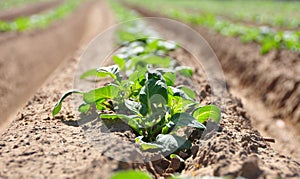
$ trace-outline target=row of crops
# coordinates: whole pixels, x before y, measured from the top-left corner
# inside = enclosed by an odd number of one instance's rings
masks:
[[[286,23],[295,24],[291,27],[297,26],[295,20],[296,18],[291,19],[287,18],[285,19],[282,17],[289,17],[283,12],[290,13],[292,11],[281,11],[282,15],[278,17],[265,14],[259,15],[253,12],[259,13],[262,8],[258,6],[261,3],[267,4],[267,2],[257,2],[249,3],[251,5],[247,8],[239,8],[244,10],[242,11],[238,11],[237,5],[243,2],[233,3],[230,1],[183,1],[177,1],[173,2],[167,0],[159,1],[144,1],[143,4],[135,0],[130,0],[131,3],[135,3],[153,10],[157,10],[159,8],[169,6],[163,13],[168,16],[191,24],[204,26],[224,35],[227,36],[239,37],[244,43],[254,42],[261,45],[261,53],[264,54],[273,49],[288,49],[294,51],[300,51],[300,32],[296,30],[282,30],[279,28],[274,28],[273,26],[259,25],[250,25],[246,23],[237,21],[238,20],[246,21],[247,20],[252,21],[256,19],[265,19],[265,17],[270,17],[268,20],[270,25],[281,26],[277,23],[278,19],[283,19],[284,24],[282,26],[286,25]],[[269,2],[270,5],[266,9],[277,14],[276,7],[279,7],[281,4]],[[282,9],[290,9],[290,4],[286,2]],[[243,12],[249,16],[253,15],[253,18],[244,18]],[[255,6],[257,6],[257,11],[252,11]],[[298,10],[294,10],[293,13],[297,14]],[[230,17],[232,18],[225,18]]]
[[[162,40],[155,32],[150,30],[138,21],[132,21],[124,24],[116,31],[116,35],[118,43],[121,47],[116,54],[112,56],[113,65],[105,67],[94,68],[80,75],[82,80],[97,81],[92,79],[99,79],[108,78],[112,81],[101,87],[87,91],[72,90],[65,93],[57,103],[53,110],[53,116],[57,115],[60,111],[63,105],[64,99],[73,93],[82,97],[83,102],[78,108],[81,118],[97,115],[103,120],[118,123],[119,118],[128,125],[136,135],[135,141],[142,151],[153,152],[160,152],[165,154],[168,159],[176,158],[183,162],[185,161],[177,154],[181,151],[186,151],[190,149],[192,145],[192,141],[187,137],[178,135],[177,131],[185,127],[193,128],[194,130],[203,131],[207,120],[211,119],[218,123],[221,117],[221,113],[218,107],[214,105],[201,106],[197,99],[197,95],[189,86],[183,85],[175,85],[178,75],[182,78],[191,78],[193,74],[193,70],[189,67],[180,65],[175,59],[169,57],[169,53],[176,50],[180,46],[174,42]],[[111,5],[116,14],[118,21],[124,21],[129,20],[139,17],[134,13],[127,10],[115,2],[111,2]],[[151,178],[148,174],[137,171],[127,171],[115,174],[112,178]]]
[[[63,3],[57,7],[53,9],[43,13],[37,14],[32,15],[27,17],[28,16],[22,17],[18,17],[12,21],[6,22],[8,21],[1,21],[0,19],[0,32],[15,31],[24,31],[32,29],[42,28],[46,28],[47,27],[54,22],[63,18],[69,14],[76,9],[82,0],[68,0]]]
[[[277,27],[291,28],[295,28],[300,27],[300,12],[299,14],[300,2],[298,1],[271,1],[265,0],[261,1],[257,0],[251,1],[246,2],[242,0],[221,1],[201,0],[193,0],[185,1],[181,0],[177,1],[163,0],[159,1],[160,7],[169,7],[175,8],[182,7],[190,11],[197,11],[198,13],[209,14],[215,14],[221,16],[227,17],[234,20],[245,21],[250,21],[255,22],[261,24],[268,24]],[[146,5],[152,7],[157,6],[158,1],[149,1]]]
[[[17,7],[26,5],[28,4],[40,2],[50,1],[52,0],[4,0],[6,1],[2,0],[4,1],[0,1],[0,10],[5,10]]]

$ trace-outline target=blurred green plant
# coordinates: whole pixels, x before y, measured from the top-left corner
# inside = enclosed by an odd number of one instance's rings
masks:
[[[68,1],[48,12],[40,14],[36,14],[28,17],[19,17],[12,21],[8,22],[4,21],[0,21],[0,32],[13,31],[25,31],[31,29],[41,28],[45,28],[51,24],[55,21],[63,18],[72,12],[79,5],[82,0],[68,0]]]

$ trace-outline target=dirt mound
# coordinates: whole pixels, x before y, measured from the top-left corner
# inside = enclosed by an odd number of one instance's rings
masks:
[[[299,60],[299,54],[283,50],[279,52],[273,51],[265,56],[260,55],[260,47],[256,44],[242,44],[239,39],[230,37],[225,37],[219,34],[213,32],[206,28],[200,27],[194,27],[210,44],[219,58],[225,73],[229,90],[241,98],[246,105],[244,107],[251,116],[251,119],[256,128],[265,135],[275,138],[276,142],[273,146],[277,151],[283,152],[287,155],[295,157],[296,161],[300,159],[300,153],[297,148],[300,145],[299,130],[297,130],[299,116],[297,111],[299,107],[299,95],[298,78],[300,61]],[[143,8],[130,5],[126,6],[133,8],[145,16],[154,17],[166,17],[158,13],[151,12]],[[169,30],[169,33],[173,33],[171,28],[164,24],[160,24]],[[276,75],[280,76],[280,82],[276,82]],[[177,32],[177,34],[184,34],[188,37],[189,35],[184,32]],[[280,59],[275,59],[275,54],[279,55]],[[278,130],[282,131],[279,134]],[[287,110],[292,108],[294,110]]]
[[[251,126],[250,121],[240,101],[230,96],[226,97],[226,107],[222,111],[221,130],[213,135],[209,135],[203,140],[194,141],[191,153],[184,157],[188,157],[182,167],[180,163],[171,160],[163,159],[143,164],[128,163],[115,160],[119,156],[138,157],[138,152],[133,154],[131,148],[116,148],[119,139],[134,141],[134,136],[131,130],[125,127],[123,131],[117,131],[111,134],[115,138],[106,138],[98,129],[98,138],[93,134],[93,139],[99,141],[91,143],[87,135],[89,128],[72,127],[61,122],[60,120],[73,122],[76,118],[73,112],[73,103],[71,99],[66,100],[62,113],[54,119],[50,116],[54,103],[59,99],[61,92],[72,88],[73,75],[78,59],[71,59],[65,62],[64,67],[59,69],[62,73],[58,73],[49,80],[28,103],[24,109],[19,113],[16,119],[2,136],[0,142],[1,160],[0,165],[4,166],[1,172],[1,177],[41,177],[45,176],[52,177],[107,178],[115,171],[122,169],[136,168],[149,171],[156,177],[169,175],[175,171],[190,175],[208,175],[221,176],[225,175],[242,176],[250,178],[265,177],[298,177],[300,164],[287,157],[277,153],[265,142],[263,137]],[[199,67],[195,67],[198,72],[192,78],[197,84],[198,93],[202,94],[200,100],[203,105],[211,102],[211,92],[203,72]],[[189,65],[192,57],[184,52],[180,51],[174,54],[184,64]],[[97,145],[101,145],[100,149]]]
[[[246,87],[250,89],[251,95],[260,98],[264,104],[274,111],[274,118],[279,118],[287,120],[295,125],[299,126],[300,114],[300,67],[300,53],[284,50],[277,51],[273,50],[268,55],[260,55],[260,46],[254,43],[248,44],[243,44],[238,38],[228,37],[213,32],[206,28],[193,26],[193,28],[199,32],[209,43],[217,55],[225,72],[238,79],[241,88]],[[165,16],[157,13],[151,12],[143,8],[127,4],[128,7],[133,8],[145,16],[154,17],[165,17]]]
[[[94,4],[90,3],[85,3],[71,15],[65,18],[64,20],[57,22],[46,29],[40,30],[36,30],[20,33],[6,33],[0,34],[0,38],[4,37],[0,43],[0,99],[2,103],[2,106],[0,110],[1,116],[0,127],[4,124],[9,116],[13,114],[20,105],[26,101],[55,69],[59,65],[63,59],[70,55],[77,49],[84,34],[87,15],[89,8]]]

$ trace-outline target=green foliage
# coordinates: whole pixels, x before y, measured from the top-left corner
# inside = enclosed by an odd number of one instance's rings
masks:
[[[172,17],[177,18],[190,23],[206,26],[226,36],[231,36],[238,37],[244,42],[256,42],[261,44],[261,53],[264,54],[268,53],[270,50],[275,49],[285,48],[291,50],[300,51],[300,32],[286,31],[279,30],[275,31],[268,27],[252,27],[237,23],[229,22],[231,21],[221,19],[212,14],[204,15],[187,14],[184,12],[178,11],[174,11],[167,14]]]
[[[10,22],[2,21],[0,19],[0,32],[11,31],[25,31],[30,29],[43,28],[47,27],[49,25],[55,21],[63,18],[72,12],[79,4],[82,0],[68,0],[66,2],[54,9],[49,12],[46,12],[42,14],[38,14],[27,17],[19,17],[14,20]]]
[[[76,94],[81,94],[83,93],[77,90],[71,90],[69,91],[62,95],[62,96],[59,100],[54,107],[52,114],[54,116],[59,113],[59,112],[61,109],[63,100],[67,97],[70,96],[70,95],[75,93]]]
[[[83,115],[89,113],[95,112],[91,106],[95,106],[100,118],[106,120],[117,121],[114,119],[120,119],[133,129],[138,136],[135,141],[140,145],[142,150],[157,150],[168,153],[190,148],[192,143],[185,137],[178,136],[176,133],[179,129],[188,127],[197,130],[205,130],[203,123],[210,118],[218,121],[220,117],[220,112],[216,106],[200,107],[196,97],[196,93],[187,86],[174,86],[178,74],[188,78],[193,76],[193,70],[185,66],[175,66],[174,60],[168,57],[169,52],[179,47],[176,43],[162,40],[145,37],[132,41],[121,41],[122,47],[112,59],[116,64],[110,66],[92,69],[82,74],[81,79],[89,78],[92,76],[98,78],[110,78],[111,82],[104,86],[85,92],[80,92],[83,98],[83,103],[79,106],[79,110]],[[68,96],[77,91],[72,91],[63,96],[57,103],[53,113],[55,116],[61,109],[62,101]],[[103,111],[109,111],[114,112],[110,115]],[[135,32],[130,32],[132,37],[136,35]],[[122,30],[116,34],[123,34]],[[132,29],[131,24],[129,24],[131,30]],[[194,110],[194,115],[191,114]],[[129,31],[124,32],[129,33]]]
[[[215,122],[218,123],[220,119],[221,116],[219,115],[221,114],[220,110],[217,106],[213,105],[209,105],[205,106],[198,108],[193,111],[193,117],[195,117],[198,121],[202,123],[206,121],[207,119],[211,119]]]
[[[296,30],[280,30],[282,29],[275,30],[271,27],[265,26],[265,23],[286,28],[288,27],[293,28],[300,27],[300,21],[296,18],[292,19],[300,7],[300,3],[296,2],[282,3],[271,3],[267,1],[254,1],[254,3],[248,3],[246,4],[252,6],[252,11],[247,11],[247,7],[241,9],[239,5],[243,4],[245,2],[239,0],[231,1],[210,1],[206,0],[200,1],[170,1],[166,0],[158,1],[143,1],[142,5],[140,1],[133,0],[128,0],[143,6],[147,3],[147,8],[151,8],[156,11],[158,7],[164,6],[169,8],[163,12],[170,17],[190,23],[207,27],[226,36],[239,37],[243,43],[255,42],[261,45],[261,54],[265,54],[271,51],[271,50],[284,49],[300,52],[300,32]],[[233,19],[237,19],[241,21],[250,21],[255,20],[261,22],[264,26],[250,26],[235,20],[230,20],[229,16]],[[286,6],[285,15],[290,13],[294,15],[278,16],[272,16],[280,12],[274,8],[278,7],[282,8],[283,5]],[[255,4],[268,4],[263,6],[263,11],[260,7],[256,7]],[[267,8],[271,8],[271,13],[264,12]],[[249,17],[245,14],[253,14],[253,17]],[[262,11],[258,14],[256,14],[258,9]],[[245,15],[236,15],[237,12]],[[223,5],[229,8],[230,10],[223,7]],[[187,10],[187,8],[192,9],[194,10]],[[293,9],[295,11],[288,12]],[[247,13],[242,12],[246,10]],[[262,17],[261,14],[265,14]]]
[[[15,7],[22,6],[27,4],[36,3],[48,1],[50,0],[7,0],[5,1],[0,1],[0,10],[5,9],[9,9]]]
[[[135,170],[129,170],[125,171],[121,171],[117,172],[110,177],[110,179],[151,179],[152,177],[148,174],[144,172]]]

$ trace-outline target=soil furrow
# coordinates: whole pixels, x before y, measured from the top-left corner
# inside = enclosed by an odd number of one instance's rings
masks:
[[[70,98],[66,99],[61,114],[54,118],[50,117],[53,106],[64,92],[72,88],[75,73],[78,67],[79,57],[84,51],[79,51],[74,58],[66,60],[28,102],[24,108],[20,111],[11,125],[1,136],[0,143],[0,177],[7,178],[42,178],[46,177],[53,178],[107,178],[114,172],[121,169],[139,168],[151,172],[155,177],[166,176],[176,171],[191,175],[210,175],[219,176],[224,175],[243,176],[248,178],[267,177],[273,178],[278,177],[299,177],[300,169],[300,164],[292,159],[274,151],[259,133],[252,127],[250,119],[240,100],[227,93],[217,97],[217,104],[222,105],[222,114],[221,127],[216,133],[206,135],[205,140],[195,140],[191,152],[191,156],[186,159],[184,168],[176,167],[174,162],[162,159],[142,164],[128,163],[116,160],[123,156],[141,159],[139,154],[134,147],[134,134],[128,126],[121,131],[119,126],[111,126],[114,132],[105,135],[96,124],[100,121],[93,121],[90,128],[86,127],[82,128],[65,125],[62,121],[73,121],[77,119],[74,107],[74,101]],[[182,64],[191,66],[196,72],[191,79],[197,91],[201,104],[208,104],[214,101],[211,88],[205,72],[190,53],[184,50],[178,50],[171,55]],[[153,26],[157,32],[169,38],[172,34],[183,41],[190,43],[191,38],[188,34],[177,36],[185,33],[169,26],[160,24],[148,24]],[[95,22],[99,20],[104,23],[102,27],[111,25],[104,22],[111,22],[113,18],[106,3],[101,0],[96,7],[100,9],[99,14],[95,13]],[[101,41],[101,47],[113,45],[112,41]],[[120,141],[132,142],[130,146],[123,145]],[[195,49],[204,48],[196,44],[192,44]]]
[[[253,123],[257,129],[272,137],[276,138],[276,148],[279,152],[283,152],[294,157],[299,160],[300,153],[295,149],[299,144],[299,139],[297,136],[299,125],[300,114],[299,95],[299,88],[293,90],[299,81],[300,67],[299,54],[283,50],[278,52],[273,51],[263,57],[259,51],[260,47],[256,44],[242,44],[239,39],[224,36],[215,33],[206,28],[200,27],[192,27],[196,30],[207,40],[214,50],[220,61],[229,85],[228,89],[234,88],[235,95],[243,99],[247,98],[249,104],[244,100],[247,109],[254,109],[249,112],[252,117]],[[131,8],[133,8],[146,17],[166,17],[163,15],[152,12],[141,7],[134,6],[126,4]],[[267,114],[263,116],[261,112],[258,118],[254,110],[257,108],[256,103],[261,103],[264,110],[256,109],[259,111],[263,111]],[[278,121],[285,123],[285,127],[280,129],[274,124]],[[291,92],[288,99],[283,98],[288,90]],[[277,130],[281,130],[287,136],[281,137]],[[276,127],[270,127],[268,132],[267,128],[272,125]],[[284,104],[282,108],[281,104]]]
[[[0,94],[0,99],[3,106],[0,110],[1,116],[0,126],[4,125],[10,116],[13,116],[19,106],[26,102],[26,101],[55,69],[67,56],[72,54],[80,44],[84,31],[85,18],[91,3],[85,3],[72,14],[64,19],[53,24],[48,29],[40,30],[36,30],[20,33],[15,33],[13,38],[1,42],[0,49]],[[0,34],[0,38],[7,35],[5,34]]]
[[[289,89],[290,90],[299,82],[300,70],[300,53],[285,50],[277,51],[272,51],[268,54],[263,56],[260,53],[260,49],[259,45],[254,43],[250,44],[243,44],[238,38],[226,37],[213,32],[206,28],[202,27],[196,27],[192,27],[199,32],[209,43],[216,53],[220,61],[225,72],[239,79],[241,87],[251,88],[253,92],[253,96],[262,100],[266,106],[278,116],[299,127],[299,123],[300,117],[298,113],[292,113],[292,111],[281,107],[284,101],[289,101],[288,106],[296,107],[295,111],[300,108],[299,103],[295,103],[296,101],[289,98],[285,100],[284,96]],[[140,7],[133,6],[129,6],[137,10],[145,16],[152,17],[165,17],[164,15],[152,12]],[[298,89],[294,91],[289,97],[300,94]]]

